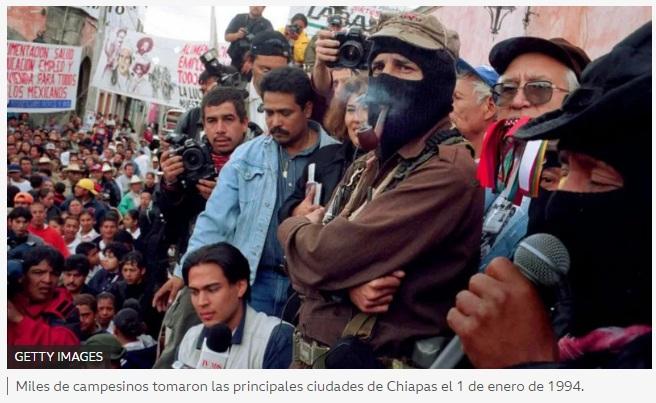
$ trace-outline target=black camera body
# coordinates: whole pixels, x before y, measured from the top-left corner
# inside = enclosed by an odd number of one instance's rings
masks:
[[[166,142],[170,144],[170,156],[181,156],[184,168],[184,172],[180,175],[179,180],[185,189],[195,185],[202,179],[212,180],[216,178],[217,174],[211,154],[211,149],[206,140],[200,143],[182,134],[172,133],[166,137]]]
[[[302,28],[295,24],[288,24],[290,25],[286,25],[286,30],[297,35],[301,33],[301,30]]]
[[[343,31],[335,33],[334,39],[340,42],[338,57],[338,61],[326,63],[329,68],[345,68],[363,70],[368,70],[368,65],[367,60],[370,52],[372,43],[360,28],[354,27],[345,32]]]
[[[218,58],[218,52],[216,49],[212,48],[199,57],[205,68],[205,70],[213,76],[220,77],[220,83],[222,86],[235,87],[239,87],[241,83],[241,78],[238,71],[234,67],[221,64]]]

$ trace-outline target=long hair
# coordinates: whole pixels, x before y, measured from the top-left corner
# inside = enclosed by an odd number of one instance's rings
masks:
[[[366,76],[362,75],[352,77],[346,80],[339,92],[334,96],[324,118],[324,127],[331,135],[341,141],[349,141],[348,132],[345,123],[346,108],[348,100],[351,96],[364,94],[367,90],[368,81]]]

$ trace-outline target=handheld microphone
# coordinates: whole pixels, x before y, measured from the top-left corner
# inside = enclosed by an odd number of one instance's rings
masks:
[[[232,333],[226,324],[220,323],[203,330],[205,337],[201,337],[203,341],[199,359],[196,368],[213,369],[221,369],[225,368],[228,358],[228,351],[231,346]]]
[[[521,241],[515,252],[513,263],[518,266],[522,274],[536,286],[546,288],[555,286],[567,274],[570,264],[570,258],[567,249],[559,239],[552,235],[544,233],[539,233],[527,237]],[[459,337],[455,336],[444,348],[430,368],[454,368],[461,360],[464,354]]]

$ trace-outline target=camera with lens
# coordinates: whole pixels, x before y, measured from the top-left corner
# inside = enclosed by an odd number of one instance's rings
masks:
[[[326,63],[329,68],[344,68],[364,70],[368,69],[367,59],[371,49],[371,43],[360,28],[353,27],[346,32],[336,32],[334,39],[340,42],[337,61]]]
[[[297,35],[301,33],[302,28],[295,24],[288,24],[290,25],[286,25],[286,30]]]
[[[236,87],[240,86],[240,81],[241,79],[238,71],[234,67],[221,64],[218,59],[218,51],[214,48],[210,49],[199,57],[205,68],[205,70],[212,76],[220,77],[220,84],[223,86],[231,86]]]
[[[196,184],[202,179],[212,180],[217,177],[217,173],[212,159],[210,146],[205,139],[200,143],[182,134],[176,133],[171,133],[166,138],[166,142],[170,144],[170,156],[182,156],[184,171],[178,179],[185,188],[191,187]]]

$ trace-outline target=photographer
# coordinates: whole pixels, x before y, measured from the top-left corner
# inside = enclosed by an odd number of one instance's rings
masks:
[[[167,239],[177,243],[177,249],[180,254],[185,253],[191,232],[191,225],[199,214],[205,209],[206,202],[217,183],[215,179],[200,179],[194,188],[186,189],[181,185],[181,179],[186,175],[182,156],[174,155],[168,150],[162,154],[161,160],[163,177],[158,196],[159,206],[167,222],[166,227]],[[217,88],[207,93],[201,105],[206,140],[211,148],[211,157],[217,172],[221,170],[236,147],[243,142],[248,126],[248,120],[242,91],[232,88]],[[173,277],[155,294],[154,303],[160,311],[164,311],[168,306],[182,286],[182,278]],[[174,345],[179,344],[179,340],[173,341]]]
[[[301,13],[297,13],[292,18],[290,24],[279,29],[279,32],[283,33],[289,42],[293,52],[293,61],[296,66],[302,68],[304,63],[306,49],[309,43],[309,39],[305,31],[308,24],[307,18]]]
[[[202,96],[217,86],[234,86],[233,80],[231,80],[232,74],[237,72],[233,67],[220,65],[216,68],[206,66],[206,68],[199,76],[198,82]],[[198,142],[200,140],[203,127],[202,115],[200,105],[188,110],[180,119],[176,126],[175,132],[184,134]]]
[[[233,67],[234,67],[243,74],[248,74],[248,71],[241,71],[244,64],[244,57],[246,53],[250,48],[253,36],[260,32],[268,30],[273,31],[273,27],[270,21],[262,16],[265,6],[249,6],[249,13],[237,14],[231,21],[226,29],[224,39],[231,44],[228,49],[228,54],[231,58]]]

